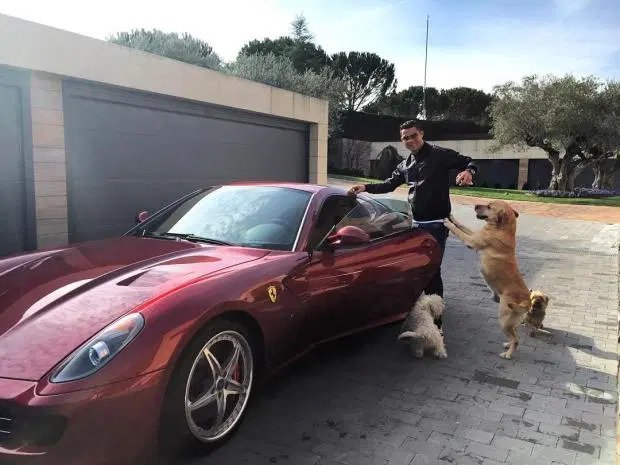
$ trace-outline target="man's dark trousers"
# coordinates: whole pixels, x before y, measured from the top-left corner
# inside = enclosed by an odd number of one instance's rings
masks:
[[[441,248],[442,260],[445,250],[446,241],[449,234],[449,231],[442,222],[432,223],[415,223],[415,227],[428,231],[438,242]],[[441,262],[440,267],[425,289],[424,291],[426,295],[436,294],[443,297],[443,284],[441,274]],[[441,316],[434,322],[440,329],[442,325],[442,320]]]

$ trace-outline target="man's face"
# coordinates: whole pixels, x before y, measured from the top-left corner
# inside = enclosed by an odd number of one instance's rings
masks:
[[[424,142],[423,138],[424,132],[414,127],[410,127],[412,128],[403,129],[402,128],[400,132],[401,140],[405,145],[407,149],[413,151],[417,151],[423,146]]]

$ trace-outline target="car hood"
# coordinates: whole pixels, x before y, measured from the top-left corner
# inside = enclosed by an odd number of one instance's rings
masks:
[[[0,261],[0,378],[38,380],[77,347],[114,320],[151,300],[185,284],[205,277],[220,270],[258,259],[269,253],[265,250],[235,247],[213,246],[189,242],[130,237],[91,242],[64,248],[15,256]]]

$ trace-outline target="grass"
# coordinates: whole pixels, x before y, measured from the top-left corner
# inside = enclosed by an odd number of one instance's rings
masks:
[[[604,206],[616,207],[620,207],[620,196],[614,196],[602,198],[560,198],[540,197],[527,191],[506,189],[483,188],[482,187],[452,187],[450,190],[451,194],[508,200],[537,202],[563,204]],[[374,183],[379,182],[379,180],[367,178],[339,175],[328,175],[331,177],[355,183]]]

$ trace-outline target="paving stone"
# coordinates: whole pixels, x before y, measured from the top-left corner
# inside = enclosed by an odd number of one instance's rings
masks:
[[[575,461],[576,457],[576,452],[574,451],[557,448],[550,447],[539,445],[534,445],[533,449],[532,454],[538,460],[539,458],[543,460],[550,460],[564,464],[568,465],[572,465]]]
[[[505,449],[518,451],[527,454],[531,454],[533,449],[533,444],[527,441],[519,439],[512,438],[504,436],[496,436],[493,440],[492,445],[500,449]]]
[[[400,449],[394,452],[394,453],[387,462],[388,465],[409,465],[413,460],[414,454],[408,451]]]
[[[500,412],[504,414],[516,416],[522,416],[525,411],[525,407],[518,407],[510,405],[504,400],[500,401],[497,401],[490,404],[489,409],[495,411]]]
[[[421,454],[427,456],[433,457],[437,457],[441,451],[443,447],[443,445],[429,440],[424,442],[415,440],[410,438],[405,441],[402,446],[403,449],[416,454]]]
[[[524,412],[523,419],[529,422],[544,422],[552,424],[560,425],[562,417],[561,415],[556,415],[546,412],[542,412],[534,410],[528,409]]]
[[[528,453],[515,450],[509,450],[506,461],[506,463],[513,465],[541,465],[545,463],[542,458],[538,457],[534,457]]]
[[[571,450],[585,454],[598,458],[600,451],[600,447],[592,444],[581,442],[570,441],[565,439],[559,440],[558,447],[568,450]]]
[[[454,433],[454,436],[456,436],[471,440],[472,441],[488,444],[492,441],[493,437],[493,433],[487,432],[487,431],[458,427]]]
[[[466,452],[472,455],[481,457],[485,458],[489,458],[501,462],[506,460],[508,453],[508,449],[496,447],[478,443],[472,443],[467,447]]]
[[[417,454],[414,458],[410,465],[436,465],[437,463],[437,459],[436,457],[432,457],[426,456],[422,454]]]

